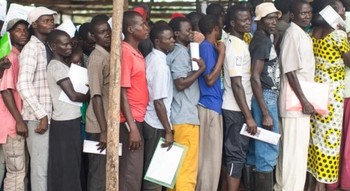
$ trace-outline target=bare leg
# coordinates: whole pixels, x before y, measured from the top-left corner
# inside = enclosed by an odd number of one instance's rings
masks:
[[[228,189],[227,191],[239,191],[240,181],[240,179],[234,178],[228,175],[225,177],[227,177],[227,181]]]
[[[219,182],[218,191],[226,191],[228,190],[227,185],[227,181],[226,177],[227,173],[226,174],[226,169],[222,164],[221,171],[220,180]]]
[[[313,176],[313,175],[308,172],[307,171],[306,181],[304,189],[304,191],[315,191],[316,180]]]
[[[326,185],[323,183],[317,181],[316,184],[315,191],[326,191]]]

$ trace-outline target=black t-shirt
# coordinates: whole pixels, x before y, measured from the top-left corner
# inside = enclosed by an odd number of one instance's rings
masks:
[[[252,61],[255,60],[265,60],[265,64],[262,72],[260,76],[261,84],[263,89],[266,89],[279,90],[280,86],[280,72],[277,54],[274,46],[270,38],[266,36],[266,35],[263,31],[257,30],[254,34],[254,35],[250,43],[249,49],[251,56]]]

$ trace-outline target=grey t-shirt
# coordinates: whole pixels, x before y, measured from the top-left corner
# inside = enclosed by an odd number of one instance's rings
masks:
[[[172,124],[186,124],[199,125],[198,113],[197,106],[200,96],[199,85],[197,80],[190,86],[182,91],[178,91],[174,85],[173,99],[171,107],[171,120]],[[191,65],[191,59],[190,54],[188,48],[180,44],[176,43],[175,48],[171,53],[167,55],[167,62],[170,68],[173,80],[181,78],[185,78],[193,73]]]
[[[60,95],[63,90],[61,88],[58,84],[61,81],[67,78],[68,78],[68,73],[70,68],[65,64],[57,60],[52,59],[48,65],[47,70],[47,77],[49,89],[50,91],[53,104],[53,110],[52,119],[59,121],[77,119],[75,118],[81,117],[80,106],[75,105],[64,102],[59,100]]]
[[[279,90],[280,88],[280,71],[277,54],[274,46],[272,43],[271,38],[267,37],[265,33],[259,30],[257,30],[254,34],[250,44],[249,49],[251,56],[251,60],[265,60],[265,64],[262,72],[260,76],[261,84],[263,89]]]

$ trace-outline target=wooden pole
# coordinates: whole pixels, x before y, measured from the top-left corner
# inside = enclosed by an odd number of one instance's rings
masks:
[[[124,11],[128,10],[129,8],[128,9],[129,4],[129,0],[124,0],[124,5],[119,5],[124,8]]]
[[[120,120],[119,116],[120,110],[120,85],[121,45],[121,36],[122,26],[123,10],[124,0],[113,0],[112,30],[112,32],[110,62],[109,90],[109,95],[108,116],[107,123],[108,121],[107,142],[107,153],[106,176],[106,191],[119,191],[119,151],[119,124]]]

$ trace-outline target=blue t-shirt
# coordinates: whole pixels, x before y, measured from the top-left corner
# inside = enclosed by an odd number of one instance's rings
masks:
[[[213,70],[216,64],[218,58],[218,54],[213,44],[206,40],[200,44],[199,48],[200,52],[200,56],[204,61],[206,65],[206,69],[201,75],[198,79],[199,86],[200,90],[200,97],[199,104],[211,110],[213,110],[219,113],[220,114],[222,113],[221,109],[223,100],[222,98],[223,94],[222,81],[222,76],[221,74],[215,82],[213,86],[209,86],[207,85],[205,80],[205,76],[211,73]]]

